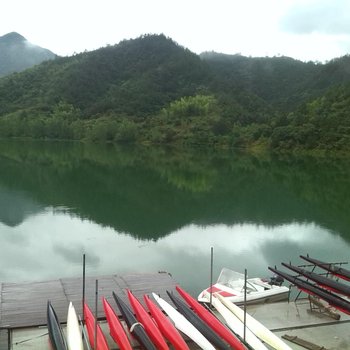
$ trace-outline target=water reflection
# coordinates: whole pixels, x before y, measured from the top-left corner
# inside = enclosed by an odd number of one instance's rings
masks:
[[[246,267],[251,275],[268,275],[267,266],[290,260],[297,265],[299,254],[309,254],[328,260],[347,260],[350,237],[348,229],[350,222],[348,210],[350,203],[350,163],[346,160],[261,156],[257,157],[227,152],[182,151],[142,148],[126,148],[60,143],[0,142],[0,281],[36,280],[80,275],[82,254],[87,253],[88,274],[103,274],[132,271],[168,271],[191,292],[199,292],[209,281],[210,246],[215,248],[215,277],[223,265],[242,272]]]
[[[200,226],[191,224],[156,241],[136,240],[129,235],[116,232],[113,228],[102,227],[90,221],[48,210],[44,213],[33,216],[15,228],[0,226],[2,245],[0,276],[6,281],[52,279],[67,276],[80,276],[82,268],[81,264],[83,252],[87,255],[87,270],[90,275],[100,275],[118,272],[143,271],[153,272],[161,270],[171,272],[177,281],[193,293],[198,293],[209,282],[210,247],[214,247],[214,273],[216,277],[223,265],[242,272],[247,268],[251,276],[256,275],[264,276],[269,274],[266,266],[273,266],[283,261],[297,263],[299,254],[309,253],[314,256],[321,256],[328,260],[333,260],[335,250],[338,257],[347,257],[349,246],[340,236],[336,236],[327,230],[314,224],[302,224],[294,223],[273,227],[250,224]]]

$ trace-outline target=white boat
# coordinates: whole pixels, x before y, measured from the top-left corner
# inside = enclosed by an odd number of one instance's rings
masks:
[[[72,302],[70,302],[68,310],[67,321],[67,340],[68,350],[83,350],[82,333],[80,329],[78,320],[76,312]]]
[[[293,350],[289,346],[262,324],[246,312],[245,318],[246,316],[246,326],[258,337],[263,341],[272,347],[277,350]],[[219,295],[217,297],[221,302],[224,305],[236,316],[240,319],[241,322],[244,322],[244,311],[239,307],[230,301],[223,297]]]
[[[257,350],[268,350],[267,348],[255,334],[247,327],[246,327],[244,331],[244,323],[242,322],[225,306],[221,302],[214,294],[212,298],[212,304],[222,317],[224,318],[225,322],[232,331],[243,339],[244,339],[244,332],[245,334],[245,341],[249,344],[252,349]],[[204,297],[209,299],[209,293],[204,291]]]
[[[201,292],[198,297],[198,301],[203,302],[208,302],[204,296],[204,292],[213,293],[218,294],[239,305],[244,303],[244,294],[245,278],[243,274],[231,270],[227,268],[223,268],[216,283],[210,287]],[[289,288],[282,286],[280,280],[273,278],[269,279],[255,278],[247,278],[246,299],[247,303],[260,303],[281,301],[287,299],[289,294]]]
[[[151,293],[156,301],[161,307],[173,322],[176,328],[182,332],[195,342],[201,349],[208,350],[215,350],[214,346],[205,338],[203,334],[198,331],[187,319],[168,303],[163,299],[154,293]]]

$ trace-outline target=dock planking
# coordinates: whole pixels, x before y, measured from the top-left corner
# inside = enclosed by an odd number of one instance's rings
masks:
[[[0,329],[9,329],[29,327],[45,326],[47,322],[46,313],[47,301],[50,300],[56,312],[60,322],[65,323],[66,321],[68,306],[70,301],[73,303],[78,315],[82,315],[82,302],[83,278],[65,278],[61,279],[41,282],[11,283],[0,283]],[[165,290],[175,290],[176,283],[169,273],[160,272],[162,273],[136,273],[124,275],[112,275],[104,276],[86,277],[85,282],[85,300],[93,311],[95,309],[96,285],[96,279],[98,282],[98,318],[101,319],[105,318],[101,299],[104,295],[116,312],[120,317],[120,312],[116,305],[112,296],[113,291],[127,301],[126,289],[130,289],[141,302],[144,305],[143,295],[154,292],[169,300]]]

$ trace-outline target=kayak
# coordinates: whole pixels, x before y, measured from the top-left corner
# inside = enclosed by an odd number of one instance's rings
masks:
[[[215,294],[213,294],[212,303],[215,308],[225,320],[227,324],[232,330],[234,332],[244,340],[244,324],[226,307],[222,304]],[[245,332],[246,337],[245,338],[246,341],[251,348],[255,350],[268,350],[266,346],[262,343],[250,329],[246,327]],[[205,296],[209,302],[210,295],[207,291],[204,296]]]
[[[128,297],[131,305],[136,315],[137,320],[144,326],[145,330],[152,341],[158,350],[170,350],[166,343],[160,331],[148,313],[143,307],[137,298],[132,294],[130,290],[127,290]]]
[[[72,302],[70,302],[69,305],[67,319],[67,340],[68,350],[83,350],[82,332],[81,332],[76,312]]]
[[[240,340],[227,328],[209,311],[204,307],[189,294],[177,285],[176,289],[181,296],[187,303],[206,324],[210,326],[214,331],[235,349],[242,349],[242,350],[246,349]]]
[[[246,312],[245,318],[246,316],[246,326],[259,338],[266,343],[272,347],[277,350],[293,350],[289,346],[273,333],[267,328]],[[244,310],[243,310],[235,304],[219,295],[217,295],[217,298],[232,312],[239,318],[241,322],[244,322]]]
[[[52,306],[50,301],[48,301],[47,304],[47,323],[50,342],[53,350],[67,350],[67,346],[66,341],[63,334],[62,328],[59,322],[58,318],[54,309]]]
[[[102,300],[105,313],[108,325],[110,330],[110,334],[113,339],[118,345],[121,350],[132,350],[129,340],[121,323],[118,317],[108,302],[104,297]]]
[[[171,292],[167,291],[167,293],[179,312],[195,327],[218,349],[225,350],[229,350],[229,345],[220,338],[204,321],[187,306],[187,304],[178,298]]]
[[[326,277],[306,270],[289,264],[282,263],[282,265],[299,274],[306,278],[315,282],[320,286],[328,290],[350,297],[350,286]]]
[[[350,302],[349,302],[335,294],[318,287],[311,283],[304,281],[298,277],[292,276],[286,273],[273,268],[269,267],[270,270],[279,275],[298,287],[301,290],[308,294],[312,295],[317,296],[324,300],[332,306],[345,313],[350,315]]]
[[[350,270],[340,267],[330,263],[325,262],[312,258],[308,256],[304,256],[300,255],[300,259],[301,258],[325,270],[331,273],[336,276],[345,280],[350,281]]]
[[[228,329],[209,311],[204,307],[189,294],[177,285],[176,289],[181,296],[187,303],[197,314],[203,321],[207,324],[220,336],[225,339],[228,344],[230,344],[233,349],[240,350],[245,350],[246,348],[238,338]]]
[[[113,291],[113,296],[128,327],[131,334],[136,338],[140,345],[142,347],[147,350],[156,350],[156,348],[150,339],[145,330],[142,324],[138,322],[133,313],[127,304],[117,295]]]
[[[175,327],[164,314],[151,300],[148,295],[144,295],[144,299],[149,310],[158,327],[164,336],[173,346],[177,350],[189,350],[188,346],[180,334]]]
[[[214,346],[190,323],[187,319],[168,303],[163,299],[154,293],[151,293],[153,297],[174,323],[175,327],[186,335],[196,343],[201,349],[206,350],[215,350]]]
[[[84,303],[84,310],[86,329],[87,327],[89,341],[92,348],[94,348],[95,344],[95,317],[86,303]],[[107,344],[107,341],[99,324],[97,324],[97,349],[95,350],[109,350],[109,348]]]

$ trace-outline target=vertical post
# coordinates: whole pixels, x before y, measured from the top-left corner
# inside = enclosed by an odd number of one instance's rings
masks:
[[[98,280],[96,280],[95,297],[95,326],[94,335],[95,333],[94,340],[94,350],[97,350],[97,331],[98,313]]]
[[[8,350],[11,350],[12,348],[12,329],[10,328],[7,329],[8,333]]]
[[[246,311],[247,295],[247,269],[245,269],[245,275],[244,280],[245,278],[244,287],[244,337],[243,337],[245,342],[246,338]]]
[[[82,294],[82,306],[83,324],[84,326],[85,318],[84,308],[85,300],[85,277],[86,265],[85,252],[83,255],[83,289]]]
[[[211,247],[211,254],[210,271],[210,309],[212,309],[212,296],[213,290],[212,292],[213,280],[213,247]]]

